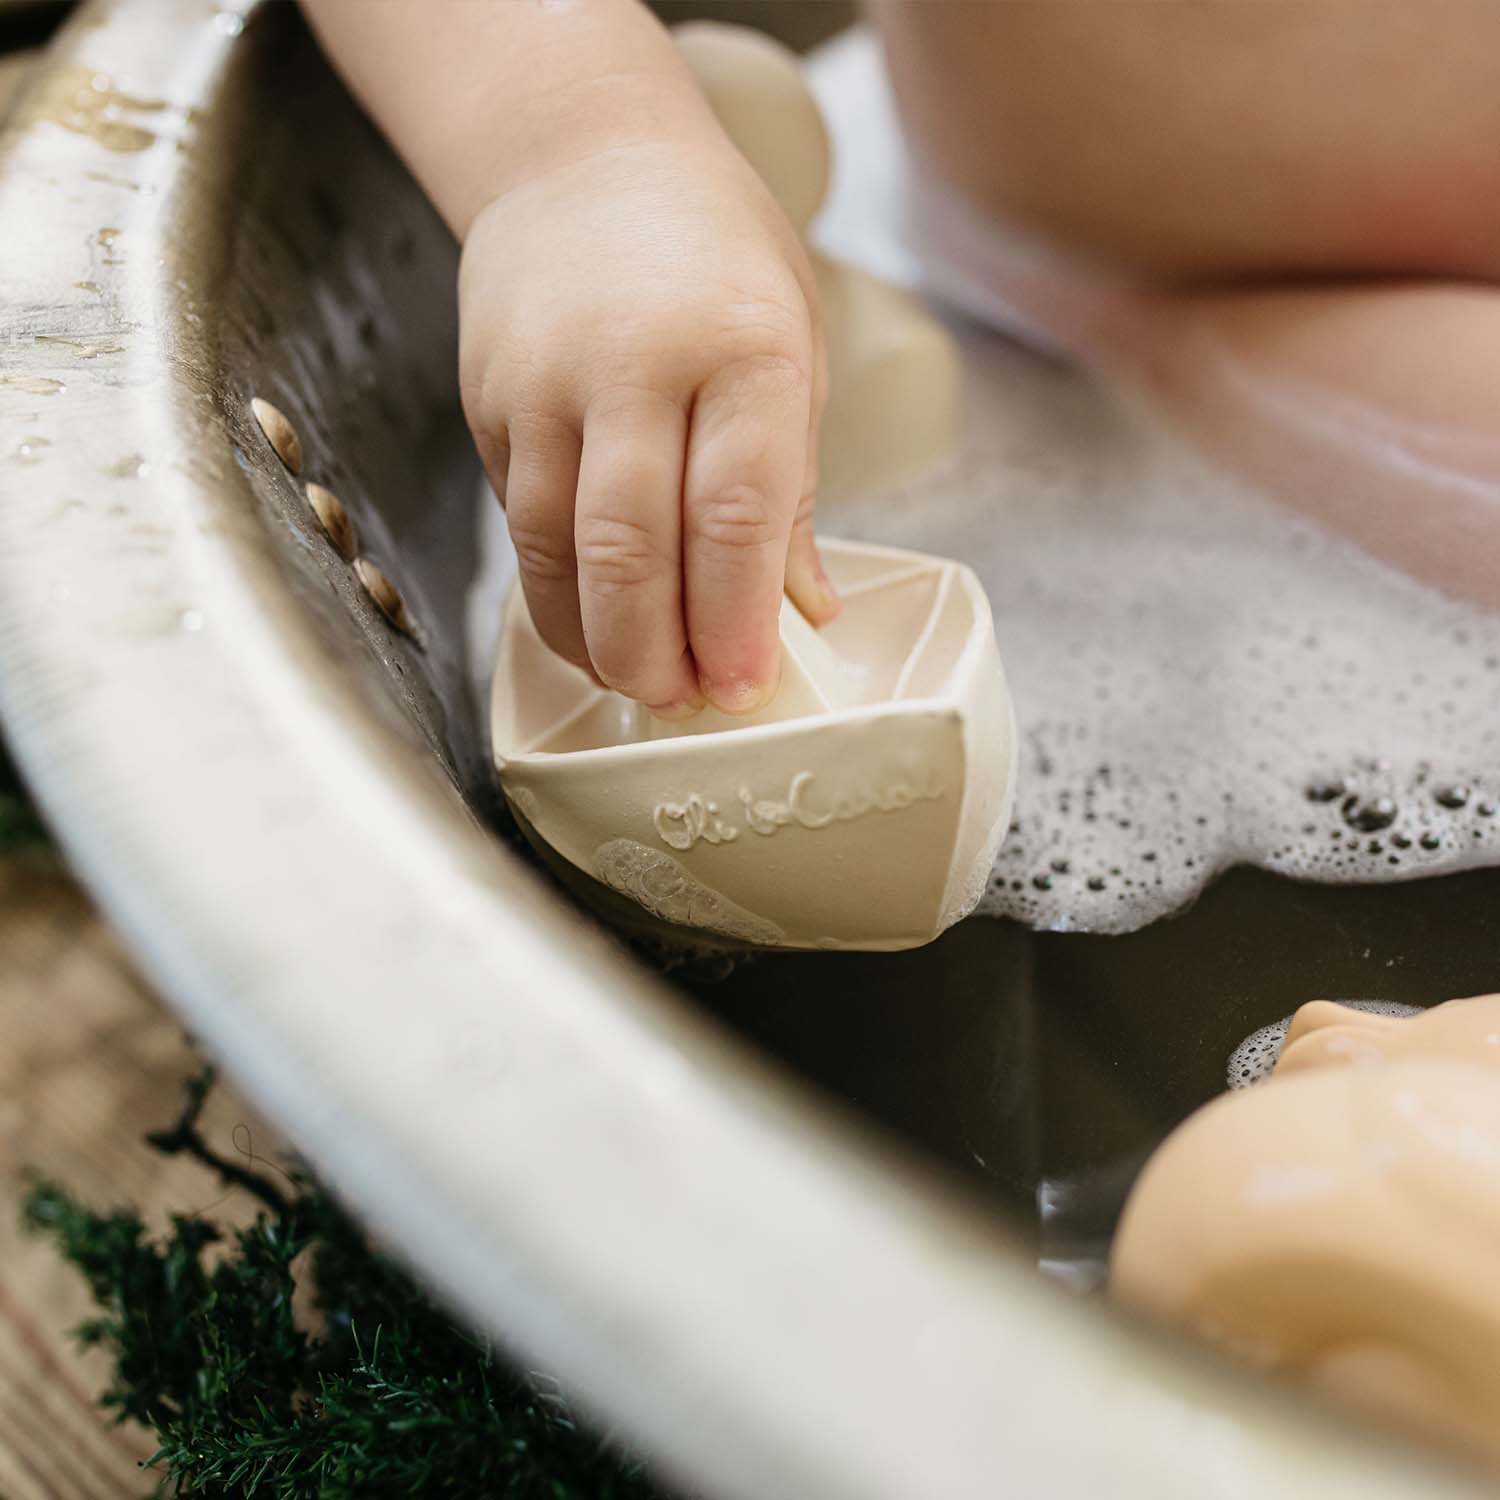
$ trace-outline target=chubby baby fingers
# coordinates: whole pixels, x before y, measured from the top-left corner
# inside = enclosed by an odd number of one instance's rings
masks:
[[[723,368],[700,388],[693,412],[684,493],[684,568],[688,638],[704,693],[717,706],[732,713],[753,710],[773,696],[779,677],[779,612],[785,584],[789,540],[805,474],[812,395],[810,375],[799,361],[778,356],[740,360]]]
[[[681,405],[664,394],[630,387],[595,399],[586,411],[574,534],[582,628],[595,672],[606,685],[668,717],[686,717],[703,703],[684,625],[681,502],[687,417]]]
[[[814,518],[819,468],[819,427],[826,402],[826,364],[819,358],[819,377],[815,382],[802,489],[789,540],[786,573],[786,593],[813,624],[821,626],[835,618],[841,610],[841,603],[835,586],[825,571],[815,537]]]
[[[560,424],[512,425],[510,455],[503,496],[520,578],[530,613],[540,636],[559,656],[592,673],[581,616],[574,537],[574,505],[580,470],[580,441],[572,428]]]

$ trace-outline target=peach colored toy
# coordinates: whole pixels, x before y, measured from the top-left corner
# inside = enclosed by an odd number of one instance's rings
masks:
[[[1400,1058],[1441,1057],[1494,1067],[1500,1066],[1500,994],[1449,1001],[1409,1017],[1377,1015],[1320,999],[1303,1006],[1294,1015],[1273,1074],[1276,1079],[1321,1066],[1375,1064]]]
[[[1495,1251],[1500,1242],[1500,1093],[1493,1070],[1500,1059],[1500,995],[1446,1003],[1410,1018],[1372,1015],[1320,1000],[1299,1009],[1271,1079],[1217,1099],[1187,1120],[1150,1159],[1131,1193],[1111,1252],[1112,1295],[1191,1330],[1269,1371],[1295,1377],[1405,1426],[1500,1463],[1500,1294],[1496,1293]]]

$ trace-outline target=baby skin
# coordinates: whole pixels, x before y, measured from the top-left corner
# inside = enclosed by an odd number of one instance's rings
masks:
[[[1011,253],[990,253],[990,279],[1021,317],[1133,388],[1202,450],[1405,569],[1446,590],[1500,607],[1500,416],[1489,394],[1500,374],[1500,158],[1489,148],[1500,128],[1500,13],[1488,7],[1260,0],[1009,0],[1006,4],[877,0],[876,10],[904,123],[921,166],[1008,233]]]
[[[818,423],[827,387],[814,273],[797,234],[762,181],[729,141],[668,34],[638,0],[308,0],[305,8],[329,55],[409,165],[463,246],[459,280],[460,380],[465,413],[490,480],[505,506],[527,602],[541,637],[562,656],[665,718],[686,718],[707,703],[729,712],[752,712],[775,694],[779,666],[778,617],[784,591],[815,625],[839,611],[812,538]]]
[[[875,11],[918,170],[943,183],[1020,248],[992,258],[998,293],[1059,343],[1138,390],[1199,446],[1430,583],[1500,606],[1500,420],[1490,394],[1500,380],[1500,154],[1500,11],[1368,0],[1355,7],[1310,0],[1006,0],[876,0]],[[827,381],[815,275],[794,228],[721,127],[670,37],[637,0],[304,0],[328,52],[463,242],[459,292],[462,394],[473,436],[508,517],[527,601],[542,639],[599,681],[669,718],[763,707],[778,685],[778,606],[784,590],[815,625],[839,610],[813,541],[819,425]]]

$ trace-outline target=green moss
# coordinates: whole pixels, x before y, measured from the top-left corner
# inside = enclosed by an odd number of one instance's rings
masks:
[[[418,1496],[425,1500],[644,1500],[659,1493],[637,1466],[576,1427],[561,1395],[513,1369],[436,1307],[400,1267],[375,1249],[357,1223],[300,1168],[290,1167],[280,1182],[210,1151],[196,1123],[212,1079],[208,1072],[190,1082],[182,1115],[172,1127],[147,1138],[157,1151],[190,1153],[261,1202],[253,1225],[230,1233],[201,1215],[174,1215],[164,1236],[152,1236],[134,1210],[95,1211],[52,1182],[34,1180],[24,1210],[27,1224],[50,1237],[87,1283],[99,1311],[76,1331],[81,1343],[110,1351],[115,1372],[102,1404],[120,1421],[140,1422],[155,1431],[162,1492],[221,1500],[334,1500]],[[299,1313],[305,1302],[317,1310],[312,1334]]]

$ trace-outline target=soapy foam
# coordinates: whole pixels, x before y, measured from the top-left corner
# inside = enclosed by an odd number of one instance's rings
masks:
[[[1083,377],[981,332],[965,336],[969,410],[963,450],[943,474],[886,497],[839,507],[823,524],[848,536],[960,557],[976,570],[988,592],[1022,728],[1017,816],[979,910],[1050,930],[1131,931],[1183,905],[1225,867],[1246,862],[1306,880],[1353,882],[1399,879],[1496,861],[1500,851],[1500,618],[1442,597],[1207,466]]]
[[[1289,1015],[1250,1034],[1231,1054],[1227,1067],[1227,1084],[1231,1090],[1245,1088],[1262,1081],[1270,1075],[1280,1057],[1292,1016]],[[1399,1003],[1374,1000],[1343,1000],[1336,1003],[1346,1008],[1377,1015],[1404,1018],[1419,1014],[1421,1008]]]

